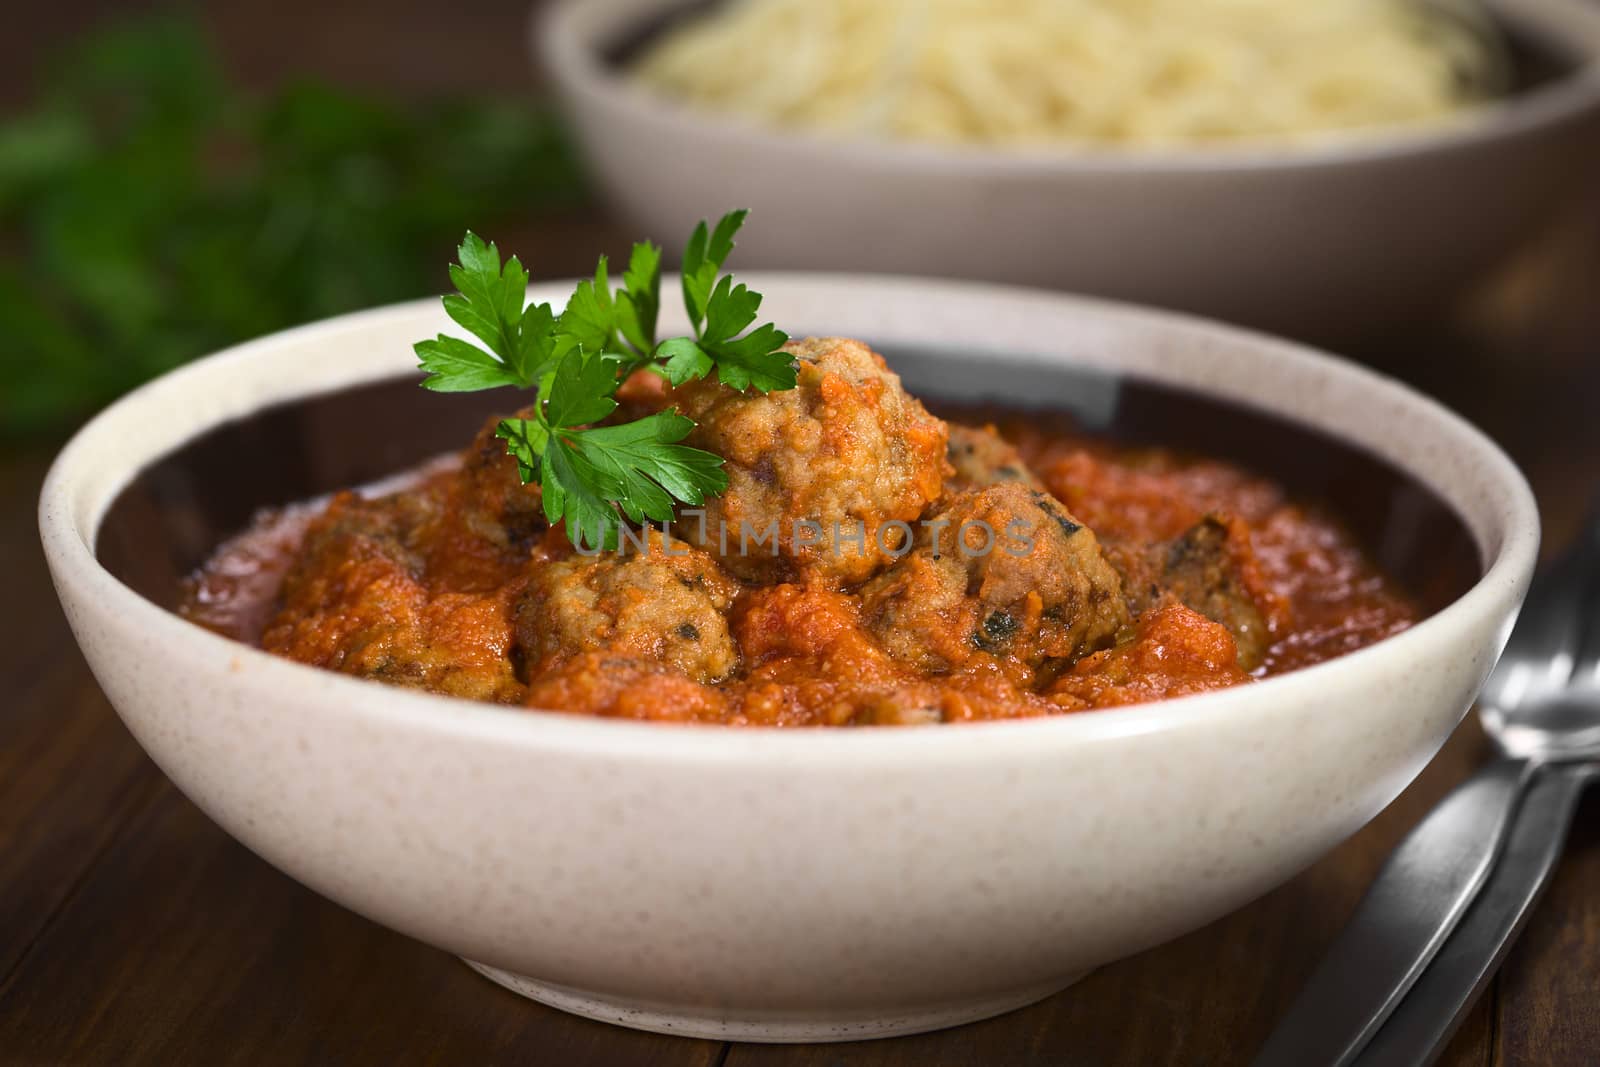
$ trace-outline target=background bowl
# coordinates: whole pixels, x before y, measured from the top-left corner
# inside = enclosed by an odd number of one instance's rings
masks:
[[[1410,132],[1388,133],[1327,145],[1142,152],[983,149],[828,139],[770,129],[679,105],[628,82],[615,65],[685,0],[561,0],[534,20],[535,49],[558,88],[596,179],[618,210],[647,234],[674,235],[737,204],[753,208],[760,223],[741,234],[741,262],[763,267],[889,271],[1044,285],[1167,306],[1342,344],[1389,331],[1454,296],[1540,229],[1576,191],[1600,181],[1600,12],[1592,0],[1493,0],[1488,5],[1520,45],[1523,89],[1477,121]]]
[[[43,544],[66,614],[96,676],[136,738],[182,790],[235,837],[304,884],[377,921],[462,956],[529,996],[598,1018],[668,1032],[762,1040],[836,1039],[917,1031],[990,1015],[1047,995],[1089,969],[1191,930],[1281,883],[1370,819],[1410,781],[1460,719],[1497,655],[1525,589],[1538,544],[1537,512],[1522,476],[1487,439],[1438,405],[1380,376],[1280,341],[1177,317],[1037,292],[907,279],[741,275],[767,296],[764,310],[791,330],[859,335],[887,350],[913,389],[966,401],[987,398],[1070,409],[1088,425],[1195,445],[1326,491],[1386,564],[1440,609],[1408,632],[1324,665],[1241,688],[1145,706],[1032,721],[872,730],[772,731],[606,721],[458,702],[315,670],[221,638],[171,615],[176,579],[253,509],[372,478],[466,439],[492,397],[441,398],[416,389],[409,342],[449,326],[436,301],[359,314],[269,337],[174,372],[110,407],[69,443],[49,475],[40,504]],[[561,286],[539,286],[533,300],[560,299]]]

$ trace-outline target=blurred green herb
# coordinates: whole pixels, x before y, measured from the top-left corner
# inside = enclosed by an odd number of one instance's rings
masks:
[[[436,292],[443,286],[434,249],[465,229],[575,198],[580,188],[570,153],[554,120],[528,104],[477,99],[399,106],[324,86],[301,84],[258,96],[229,84],[209,43],[191,20],[163,15],[100,33],[61,59],[29,112],[0,120],[0,383],[0,437],[46,431],[79,417],[153,375],[227,344],[341,311]]]

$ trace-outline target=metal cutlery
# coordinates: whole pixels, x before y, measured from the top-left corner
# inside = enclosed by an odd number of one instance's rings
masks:
[[[1505,651],[1480,696],[1480,719],[1501,755],[1459,786],[1408,835],[1383,866],[1334,945],[1252,1063],[1257,1067],[1351,1064],[1381,1034],[1374,1056],[1439,1047],[1497,966],[1554,866],[1578,794],[1591,775],[1583,761],[1600,760],[1600,515],[1599,511],[1586,523],[1580,541],[1536,582]],[[1424,998],[1408,1008],[1392,1033],[1381,1029],[1415,985]],[[1381,1058],[1371,1062],[1418,1064],[1420,1060]],[[1462,941],[1451,938],[1460,923]]]
[[[1500,966],[1555,870],[1579,798],[1587,783],[1600,774],[1595,763],[1557,765],[1541,771],[1524,798],[1502,854],[1483,889],[1427,969],[1354,1062],[1357,1067],[1424,1067],[1438,1058]]]

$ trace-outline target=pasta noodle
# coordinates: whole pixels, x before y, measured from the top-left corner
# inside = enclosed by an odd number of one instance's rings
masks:
[[[1061,143],[1154,146],[1288,139],[1439,121],[1495,94],[1504,72],[1503,51],[1487,19],[1467,2],[1408,0],[735,0],[670,31],[643,55],[634,72],[644,84],[687,103],[783,127],[879,138],[995,144]]]

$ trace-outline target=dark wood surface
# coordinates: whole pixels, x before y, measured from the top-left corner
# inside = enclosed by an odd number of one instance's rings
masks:
[[[32,512],[52,443],[0,450],[0,687],[0,1064],[358,1063],[768,1065],[1084,1064],[1243,1063],[1287,1005],[1398,838],[1486,755],[1486,743],[1470,718],[1411,788],[1368,827],[1293,881],[1229,917],[1168,945],[1103,968],[1066,992],[1009,1016],[932,1035],[850,1045],[769,1047],[650,1036],[579,1019],[524,1000],[481,979],[449,956],[378,927],[303,889],[227,837],[169,784],[120,725],[75,648],[45,573]],[[1534,481],[1553,545],[1571,536],[1600,478],[1600,203],[1581,206],[1454,321],[1420,323],[1417,335],[1361,354],[1450,402],[1502,442]],[[524,4],[495,0],[456,16],[444,5],[356,3],[337,8],[286,0],[214,8],[218,31],[250,76],[266,81],[301,67],[409,90],[443,84],[520,85]],[[1585,1065],[1600,1059],[1600,791],[1583,805],[1555,881],[1510,959],[1442,1060],[1446,1065]],[[570,271],[618,235],[599,214],[583,213],[527,238],[545,272]],[[110,3],[42,8],[39,38],[0,34],[0,58],[16,70],[34,63],[35,44],[67,36]],[[461,52],[440,65],[416,63],[448,16]],[[346,22],[366,36],[363,49],[323,52]],[[16,84],[0,81],[0,101],[17,96]],[[322,32],[290,39],[317,18]]]

